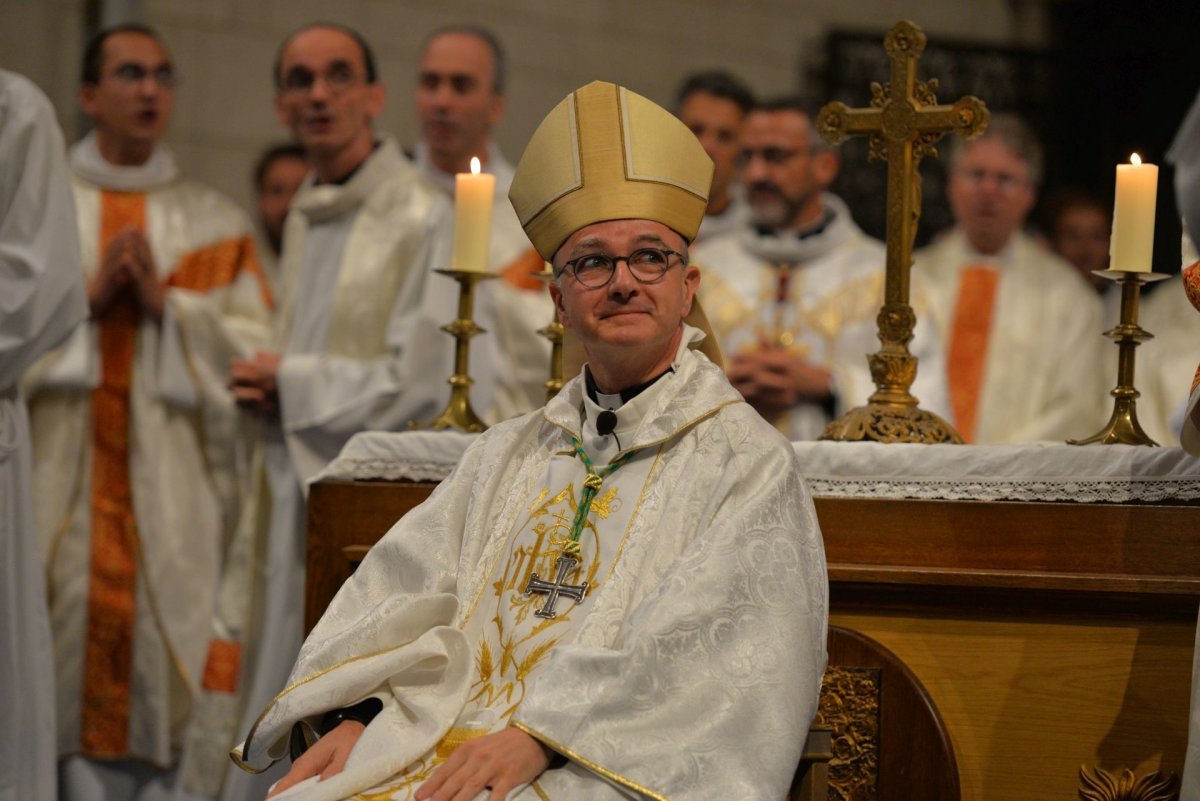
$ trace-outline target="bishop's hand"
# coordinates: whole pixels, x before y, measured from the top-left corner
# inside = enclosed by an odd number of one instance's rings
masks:
[[[500,731],[467,741],[454,750],[451,755],[416,792],[415,801],[471,801],[486,789],[492,790],[488,801],[505,801],[510,790],[534,780],[544,772],[550,763],[552,753],[537,740],[517,728],[507,728]]]
[[[354,746],[366,728],[362,723],[352,720],[344,720],[336,727],[320,738],[294,762],[290,771],[272,787],[266,798],[271,798],[300,782],[313,776],[319,776],[319,780],[323,781],[341,772]]]

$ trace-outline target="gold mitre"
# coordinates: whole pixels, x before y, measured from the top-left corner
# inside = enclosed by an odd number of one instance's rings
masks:
[[[673,115],[642,96],[611,83],[595,81],[571,93],[546,116],[533,135],[517,167],[508,196],[526,233],[541,256],[548,261],[572,233],[595,222],[623,219],[648,219],[667,225],[691,242],[704,218],[714,165],[690,130]]]

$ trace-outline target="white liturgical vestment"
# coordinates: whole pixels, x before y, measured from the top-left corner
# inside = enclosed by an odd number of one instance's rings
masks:
[[[84,276],[96,272],[106,246],[118,232],[132,227],[143,232],[166,293],[161,323],[139,312],[131,289],[120,293],[106,312],[75,327],[67,342],[41,359],[25,377],[33,429],[37,521],[47,563],[51,618],[55,638],[59,752],[99,759],[136,760],[162,768],[174,763],[190,705],[208,678],[207,649],[215,596],[245,483],[240,415],[225,386],[230,362],[265,342],[269,296],[256,260],[248,219],[230,200],[199,184],[180,179],[170,152],[159,146],[145,165],[122,167],[104,161],[93,133],[71,148],[70,157]]]
[[[765,341],[787,348],[832,373],[836,405],[832,410],[817,402],[801,403],[774,423],[791,441],[817,439],[833,415],[864,404],[875,390],[866,356],[879,350],[876,318],[883,301],[886,259],[884,246],[861,232],[842,200],[828,193],[821,198],[828,217],[825,225],[809,235],[797,236],[789,232],[764,234],[747,224],[736,232],[706,241],[693,251],[693,261],[703,270],[699,296],[727,361]],[[909,350],[919,358],[918,376],[911,390],[925,409],[946,417],[947,409],[943,353],[933,327],[925,320],[920,281],[916,281],[910,300],[919,318]]]
[[[1103,425],[1112,406],[1108,391],[1115,383],[1115,350],[1102,333],[1116,323],[1105,325],[1100,299],[1072,267],[1022,233],[1015,234],[1002,252],[989,256],[975,253],[957,228],[915,254],[913,278],[923,277],[929,303],[929,314],[945,347],[951,348],[955,335],[954,325],[961,276],[965,267],[976,266],[998,274],[989,330],[983,352],[971,352],[971,357],[983,360],[984,367],[978,393],[973,444],[997,444],[1088,437]],[[954,369],[947,358],[947,370]]]
[[[282,755],[293,723],[374,695],[385,703],[356,745],[342,773],[323,782],[308,780],[279,797],[293,799],[341,799],[371,787],[382,798],[406,799],[459,742],[508,726],[517,726],[567,759],[509,798],[652,799],[781,798],[789,786],[816,703],[825,660],[827,592],[823,551],[814,511],[792,450],[734,391],[718,368],[683,344],[670,372],[619,409],[615,434],[599,437],[582,377],[574,378],[544,409],[493,427],[473,443],[454,472],[424,504],[404,517],[369,554],[307,640],[287,688],[266,709],[237,755],[256,767]],[[573,437],[593,456],[597,472],[625,452],[634,456],[605,477],[589,506],[579,541],[582,561],[560,578],[567,585],[589,584],[583,599],[525,591],[534,577],[552,581],[589,472],[574,450]],[[550,604],[557,617],[538,617]]]
[[[41,354],[58,344],[86,315],[86,299],[79,267],[78,237],[61,135],[50,102],[32,83],[20,76],[0,69],[0,709],[4,710],[5,723],[0,729],[0,801],[54,801],[57,748],[54,737],[54,660],[46,603],[43,565],[34,522],[29,423],[18,382],[26,368]]]

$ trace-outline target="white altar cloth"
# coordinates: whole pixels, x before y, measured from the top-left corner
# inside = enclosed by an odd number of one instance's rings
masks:
[[[1192,501],[1200,499],[1200,458],[1189,456],[1180,449],[1117,445],[1028,444],[981,446],[929,445],[885,445],[877,443],[799,442],[793,445],[814,497],[914,499],[1106,502],[1110,503]],[[452,432],[364,432],[353,437],[339,456],[314,480],[343,481],[366,480],[411,481],[439,481],[447,476],[475,435]]]

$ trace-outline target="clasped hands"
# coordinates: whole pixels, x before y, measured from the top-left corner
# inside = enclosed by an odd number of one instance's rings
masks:
[[[734,356],[727,370],[728,379],[754,409],[767,416],[779,414],[802,402],[823,402],[832,394],[832,376],[829,371],[812,363],[790,350],[763,340],[756,348],[738,353]]]
[[[489,801],[504,801],[510,791],[537,778],[549,766],[552,752],[534,738],[516,728],[508,728],[462,743],[416,792],[415,801],[473,801],[483,790],[490,789]],[[323,781],[341,772],[354,746],[365,730],[365,726],[358,721],[345,720],[320,739],[293,763],[292,769],[271,789],[268,799],[308,778],[316,776]]]
[[[279,407],[277,379],[282,356],[278,353],[258,351],[252,358],[244,360],[236,359],[231,361],[228,385],[238,405],[244,409],[262,415],[276,414]]]
[[[88,294],[89,306],[94,319],[104,315],[122,291],[130,289],[142,314],[156,321],[161,321],[165,303],[165,290],[158,277],[155,262],[144,234],[136,228],[127,227],[115,235],[104,249],[99,268],[88,282]]]

